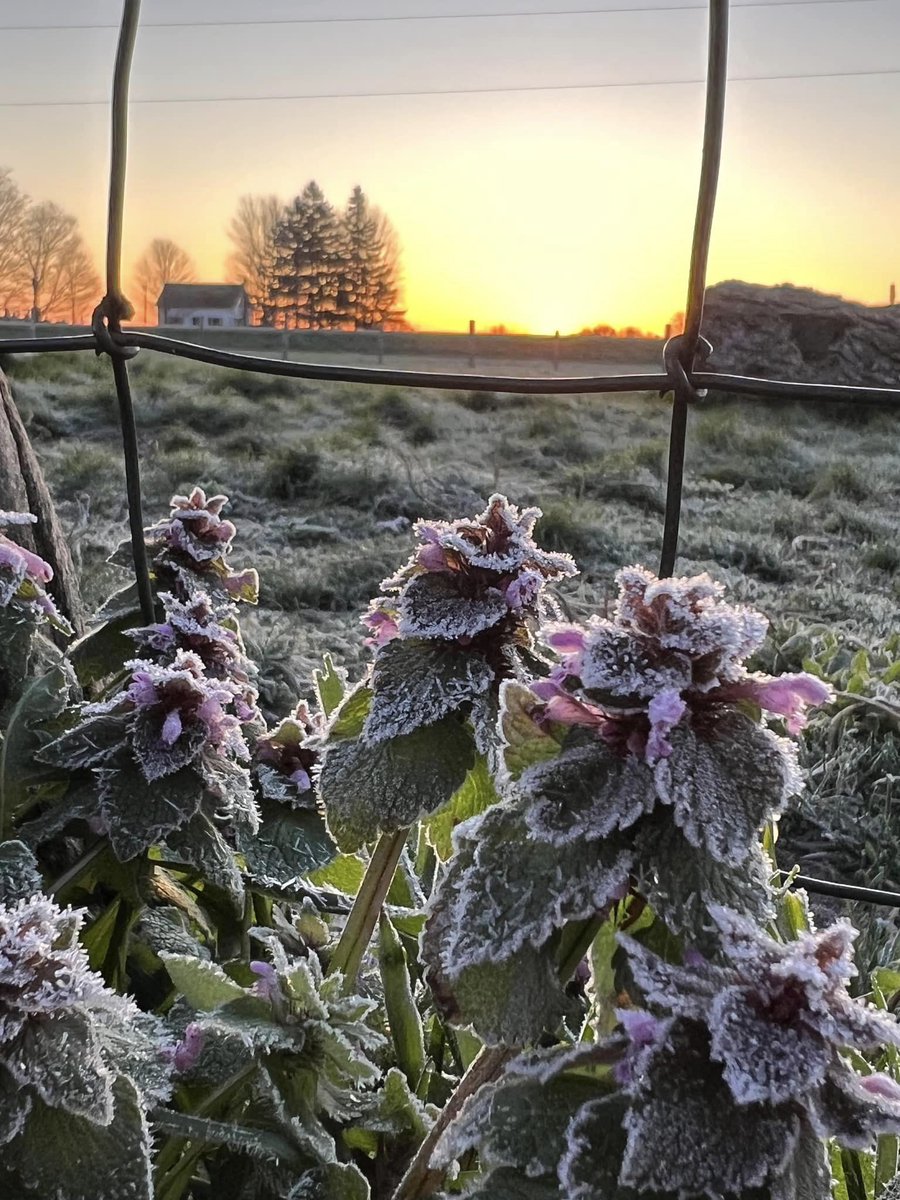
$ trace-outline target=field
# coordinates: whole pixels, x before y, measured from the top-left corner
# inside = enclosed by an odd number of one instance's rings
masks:
[[[576,615],[604,606],[616,567],[634,561],[656,563],[661,532],[668,404],[653,395],[542,397],[436,392],[276,379],[178,362],[143,352],[133,366],[148,521],[163,514],[169,495],[194,483],[230,494],[242,555],[261,569],[262,593],[256,637],[282,636],[301,679],[335,637],[339,654],[352,662],[360,653],[356,618],[385,575],[412,546],[405,520],[471,514],[493,490],[544,509],[542,540],[574,554],[583,573],[563,594]],[[889,632],[900,593],[900,552],[896,546],[897,458],[892,414],[709,400],[692,413],[679,571],[710,570],[742,599],[761,606],[779,625],[824,621],[869,640]],[[104,558],[126,532],[123,474],[114,393],[108,364],[86,355],[19,358],[9,365],[16,398],[38,450],[82,568],[88,604],[98,601],[117,577]],[[528,363],[502,363],[528,372]],[[425,356],[430,365],[453,363]],[[615,369],[642,369],[639,361]]]

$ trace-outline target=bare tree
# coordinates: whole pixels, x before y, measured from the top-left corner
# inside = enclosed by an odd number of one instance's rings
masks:
[[[146,325],[148,318],[148,305],[155,305],[166,283],[192,282],[196,276],[195,266],[189,254],[170,239],[154,238],[134,265],[132,279],[137,291],[141,296],[142,318]]]
[[[0,168],[0,316],[6,315],[23,305],[24,278],[22,251],[22,228],[29,200],[14,181],[10,168]]]
[[[45,201],[28,207],[23,221],[21,237],[22,258],[31,298],[32,320],[43,320],[58,304],[63,291],[62,264],[72,238],[78,234],[76,218],[51,201]]]
[[[255,321],[261,320],[270,300],[269,292],[273,254],[275,229],[286,208],[276,195],[247,195],[240,196],[236,211],[229,224],[228,233],[234,248],[227,262],[228,278],[243,285],[254,311]]]
[[[57,300],[53,311],[69,320],[71,324],[85,323],[100,296],[101,284],[91,257],[84,244],[80,234],[76,232],[62,249],[59,258],[59,271],[60,277]]]

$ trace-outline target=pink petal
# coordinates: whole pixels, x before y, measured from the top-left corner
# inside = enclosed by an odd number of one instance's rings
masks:
[[[161,736],[163,741],[166,745],[170,745],[174,744],[182,733],[183,726],[180,714],[177,710],[172,710],[167,715],[162,728]]]

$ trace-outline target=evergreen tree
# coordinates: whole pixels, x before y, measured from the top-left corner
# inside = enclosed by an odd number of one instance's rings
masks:
[[[322,329],[339,325],[343,319],[338,304],[339,294],[342,290],[343,254],[341,225],[332,207],[315,181],[310,181],[285,212],[275,228],[272,270],[271,295],[274,307],[271,323],[288,328]]]
[[[379,209],[371,204],[358,184],[348,200],[343,219],[343,246],[344,268],[339,298],[341,312],[357,328],[383,328],[385,323],[402,315],[398,305],[400,293],[399,276],[399,253],[397,237],[389,220]]]

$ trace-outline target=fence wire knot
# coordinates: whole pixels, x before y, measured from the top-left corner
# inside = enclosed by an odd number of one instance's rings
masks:
[[[120,331],[120,321],[129,319],[134,313],[133,307],[123,295],[107,293],[93,311],[91,321],[91,329],[97,345],[95,353],[99,356],[105,352],[111,358],[124,360],[134,358],[139,352],[139,347],[126,345],[116,339]]]
[[[684,396],[687,400],[692,402],[705,398],[707,394],[707,389],[697,388],[688,373],[704,366],[712,353],[714,347],[704,336],[700,334],[690,365],[685,362],[686,339],[682,333],[671,337],[665,342],[663,350],[663,363],[669,383],[666,389],[660,392],[661,397],[671,391]]]

